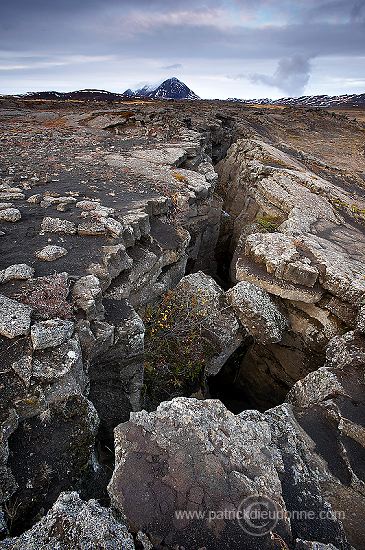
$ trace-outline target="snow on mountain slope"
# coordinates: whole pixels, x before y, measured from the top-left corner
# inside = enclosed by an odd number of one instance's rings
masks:
[[[177,78],[173,77],[166,80],[161,83],[155,84],[148,84],[136,90],[127,90],[123,94],[127,97],[145,97],[157,99],[181,99],[192,100],[201,99],[192,90]]]
[[[266,98],[264,99],[245,99],[229,98],[228,101],[240,102],[245,104],[280,105],[296,106],[319,107],[339,107],[343,106],[352,107],[365,107],[365,94],[343,94],[345,95],[333,96],[323,95],[307,96],[303,96],[295,98],[289,97],[274,100]]]

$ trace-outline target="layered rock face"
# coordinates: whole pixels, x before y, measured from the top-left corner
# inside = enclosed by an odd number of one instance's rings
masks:
[[[94,112],[85,105],[86,111],[75,109],[64,113],[25,109],[15,113],[16,121],[8,122],[8,110],[1,111],[4,139],[10,151],[1,168],[0,207],[1,211],[0,310],[0,332],[2,356],[1,415],[1,499],[12,528],[30,521],[54,502],[61,490],[78,487],[85,476],[87,480],[86,495],[95,491],[93,480],[107,475],[94,450],[96,434],[109,449],[113,447],[113,428],[128,419],[131,411],[140,409],[143,378],[144,325],[137,311],[157,301],[184,276],[186,269],[206,268],[215,272],[214,250],[218,238],[222,200],[213,194],[217,178],[212,163],[213,143],[228,135],[224,123],[213,116],[211,121],[202,119],[200,131],[192,130],[184,114],[175,117],[168,109]],[[32,152],[19,137],[25,131],[32,145]],[[35,132],[40,123],[42,134]]]
[[[89,463],[99,422],[95,407],[87,398],[88,379],[79,336],[73,321],[59,318],[32,322],[31,317],[35,312],[35,308],[6,297],[7,309],[2,312],[2,320],[8,330],[1,329],[2,371],[1,416],[2,427],[1,478],[1,500],[6,503],[13,522],[21,517],[38,513],[40,505],[49,506],[57,498],[60,488],[66,488],[77,479]],[[69,304],[63,297],[57,302],[57,292],[63,287],[65,298],[68,293],[68,276],[64,275],[31,280],[37,285],[37,293],[47,288],[52,291],[52,305],[67,316]],[[29,290],[28,299],[33,291]]]
[[[365,289],[363,255],[365,248],[363,225],[364,202],[361,181],[357,182],[354,174],[351,189],[348,181],[334,178],[335,167],[313,160],[310,169],[302,152],[303,162],[284,152],[282,143],[275,147],[258,139],[237,140],[219,166],[220,181],[219,188],[224,200],[225,220],[220,238],[226,242],[229,236],[232,258],[230,271],[232,282],[250,283],[268,293],[287,320],[287,328],[277,340],[262,345],[262,337],[253,331],[256,342],[242,360],[238,377],[248,389],[247,398],[250,403],[265,408],[281,401],[295,381],[323,364],[325,347],[331,338],[353,328],[357,312],[363,302]],[[260,311],[271,308],[260,304]],[[245,309],[252,309],[246,301]]]

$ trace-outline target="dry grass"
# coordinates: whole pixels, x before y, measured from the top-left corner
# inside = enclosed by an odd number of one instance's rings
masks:
[[[176,172],[172,172],[172,176],[178,181],[182,183],[186,183],[187,182],[187,178],[182,174],[178,172],[174,171]]]
[[[52,128],[56,129],[59,128],[63,128],[67,126],[67,122],[65,118],[61,117],[59,118],[47,121],[43,124],[48,128]]]
[[[354,108],[350,108],[328,109],[328,111],[337,113],[338,114],[347,116],[350,119],[355,119],[359,122],[365,123],[365,108],[360,108],[352,107]]]

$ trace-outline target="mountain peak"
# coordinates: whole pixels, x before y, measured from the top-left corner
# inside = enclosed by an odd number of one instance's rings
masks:
[[[200,99],[187,85],[175,77],[171,77],[155,85],[151,84],[145,84],[141,87],[133,91],[129,89],[125,91],[123,95],[127,97],[142,97],[158,99],[164,99],[193,100]]]

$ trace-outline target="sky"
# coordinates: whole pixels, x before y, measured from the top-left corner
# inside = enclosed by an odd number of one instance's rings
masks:
[[[0,94],[13,94],[45,90],[68,91],[87,88],[94,88],[120,92],[147,82],[157,82],[175,75],[203,98],[258,98],[326,94],[365,93],[365,0],[0,0]]]

